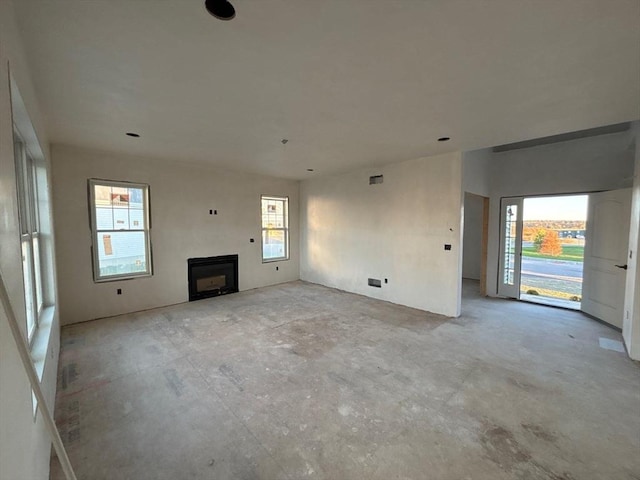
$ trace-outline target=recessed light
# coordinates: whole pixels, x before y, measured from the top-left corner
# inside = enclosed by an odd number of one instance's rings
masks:
[[[445,142],[450,140],[450,137],[440,137],[439,139],[438,137],[438,142]]]
[[[140,135],[136,133],[131,132],[127,132],[126,135],[131,137],[138,138],[140,137]]]
[[[315,170],[311,168],[308,168],[307,170],[308,172],[312,172]]]
[[[227,21],[235,18],[236,13],[233,5],[226,0],[205,0],[205,6],[206,10],[213,16],[218,19]]]

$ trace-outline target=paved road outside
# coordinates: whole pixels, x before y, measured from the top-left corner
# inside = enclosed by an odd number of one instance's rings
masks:
[[[582,285],[583,263],[579,262],[555,260],[526,257],[522,256],[522,275],[521,284],[529,287],[556,290],[580,296],[582,292]]]

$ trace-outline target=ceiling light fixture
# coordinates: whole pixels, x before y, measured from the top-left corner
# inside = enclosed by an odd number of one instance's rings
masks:
[[[236,13],[235,9],[231,3],[226,0],[205,0],[205,6],[206,10],[213,16],[218,19],[226,21],[230,20],[234,18]]]
[[[439,139],[438,137],[438,142],[445,142],[450,140],[450,137],[440,137]]]
[[[127,132],[126,135],[131,137],[138,138],[140,137],[140,135],[136,133],[131,132]]]

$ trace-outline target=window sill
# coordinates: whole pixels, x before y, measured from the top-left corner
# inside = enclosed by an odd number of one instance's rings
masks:
[[[290,260],[290,258],[282,257],[281,258],[267,259],[263,259],[262,262],[263,264],[268,263],[281,262]]]
[[[45,362],[52,328],[55,309],[54,305],[43,308],[40,316],[37,330],[36,330],[31,349],[31,357],[39,380],[41,383],[44,370]]]
[[[154,275],[151,273],[143,273],[139,274],[131,275],[114,276],[97,278],[96,280],[94,277],[94,283],[104,283],[120,281],[132,280],[140,278],[146,278]]]

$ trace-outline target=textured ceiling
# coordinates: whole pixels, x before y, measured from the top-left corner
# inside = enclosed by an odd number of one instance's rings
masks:
[[[481,148],[637,119],[640,115],[640,3],[636,0],[458,0],[233,0],[238,15],[226,23],[208,15],[201,0],[22,0],[16,3],[18,21],[52,142],[183,161],[202,162],[289,178],[304,178],[450,151]],[[124,136],[129,131],[140,133],[139,140]],[[449,143],[436,142],[442,135],[453,138]]]

